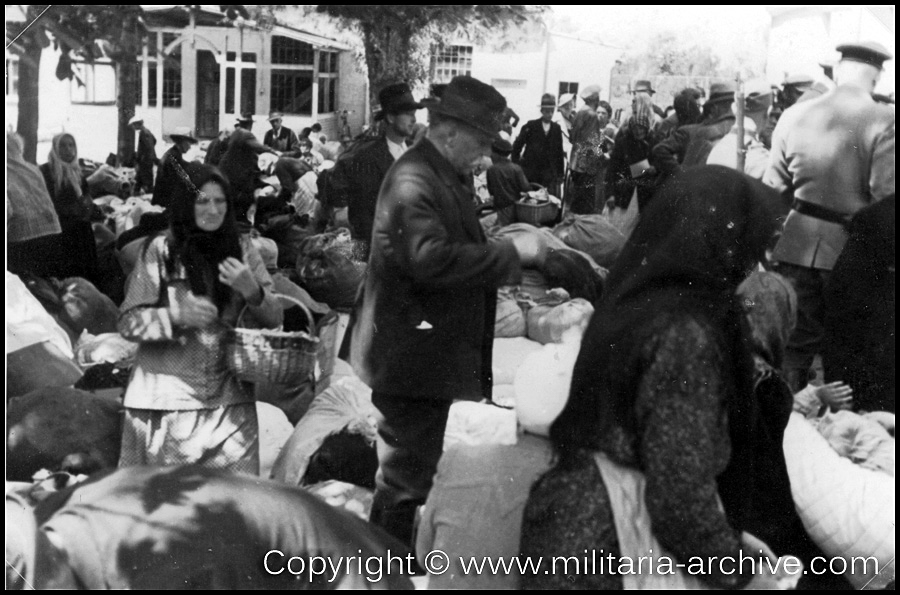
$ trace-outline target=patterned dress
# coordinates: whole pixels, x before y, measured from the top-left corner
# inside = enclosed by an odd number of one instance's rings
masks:
[[[173,325],[170,306],[186,298],[190,287],[180,266],[171,277],[166,270],[165,261],[168,250],[166,236],[157,236],[147,247],[134,272],[119,320],[119,331],[126,338],[140,343],[132,377],[125,395],[126,415],[119,466],[197,464],[257,475],[259,468],[259,443],[255,404],[251,395],[228,368],[225,359],[225,337],[229,325],[234,326],[245,303],[236,292],[220,313],[220,323],[204,329],[182,328]],[[281,307],[271,291],[272,281],[259,254],[246,237],[242,235],[241,244],[244,258],[265,293],[259,306],[248,306],[248,314],[264,327],[277,327],[282,321]]]
[[[731,454],[724,398],[725,385],[720,371],[725,369],[725,358],[712,326],[689,315],[665,315],[653,323],[656,329],[621,368],[644,370],[635,403],[636,432],[619,427],[601,438],[601,451],[616,463],[641,470],[646,477],[645,502],[651,518],[654,536],[681,563],[687,564],[690,557],[739,556],[740,538],[719,510],[716,477],[726,468]],[[522,553],[532,559],[575,556],[584,559],[585,550],[597,552],[597,557],[621,556],[609,495],[590,453],[585,452],[579,463],[568,469],[555,468],[543,477],[532,490],[523,518]],[[623,589],[622,578],[614,574],[537,574],[522,577],[523,589]],[[699,577],[715,588],[742,587],[751,577],[734,574],[711,574]]]

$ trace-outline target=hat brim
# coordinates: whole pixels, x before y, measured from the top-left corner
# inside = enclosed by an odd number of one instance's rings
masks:
[[[635,89],[630,92],[634,94],[641,92],[645,92],[651,94],[649,95],[653,95],[657,92],[656,91],[652,89]]]
[[[427,106],[420,102],[406,102],[398,104],[392,105],[386,108],[382,108],[382,112],[386,114],[395,114],[422,109]]]
[[[177,134],[171,134],[170,139],[175,142],[183,140],[189,141],[192,144],[196,144],[199,142],[196,138],[188,136]]]
[[[453,112],[447,110],[445,105],[442,102],[428,108],[430,111],[442,116],[451,118],[469,127],[497,139],[500,129],[494,130],[487,128],[479,123]]]
[[[270,117],[266,120],[269,122],[278,121],[283,120],[283,117],[279,116],[277,117]],[[251,122],[254,120],[246,120]],[[238,121],[242,121],[244,120],[240,120]]]

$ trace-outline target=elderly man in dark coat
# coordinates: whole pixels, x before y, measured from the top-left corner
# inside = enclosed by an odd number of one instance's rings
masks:
[[[705,164],[712,149],[733,127],[736,119],[731,109],[735,93],[734,83],[715,83],[711,86],[709,99],[704,106],[704,120],[699,124],[680,127],[666,140],[662,141],[653,148],[653,160],[658,170],[664,174],[672,174],[688,167]]]
[[[544,186],[551,195],[559,196],[559,185],[564,172],[565,155],[563,151],[562,130],[559,124],[552,121],[556,108],[555,95],[547,93],[543,95],[541,102],[541,118],[529,121],[522,128],[513,146],[512,161],[521,165],[526,177],[529,181]]]
[[[394,163],[381,186],[375,216],[368,273],[357,307],[358,318],[352,332],[351,362],[361,379],[373,389],[372,402],[381,413],[378,426],[376,490],[370,519],[406,543],[411,543],[415,509],[426,500],[440,456],[450,405],[454,399],[480,400],[491,396],[491,360],[497,286],[521,277],[520,256],[526,247],[507,242],[488,242],[478,221],[470,183],[473,169],[490,150],[500,128],[505,99],[493,87],[465,75],[453,78],[439,103],[430,108],[430,126],[426,137]]]
[[[842,57],[835,71],[836,89],[822,97],[797,104],[785,111],[775,128],[769,164],[762,180],[781,192],[788,213],[782,234],[772,254],[778,272],[790,280],[798,295],[798,319],[785,353],[785,374],[795,391],[805,383],[810,365],[823,346],[824,324],[824,294],[831,272],[847,241],[847,224],[852,216],[866,206],[895,193],[895,116],[891,107],[877,103],[871,96],[881,75],[883,62],[893,57],[880,43],[862,43],[837,46]]]

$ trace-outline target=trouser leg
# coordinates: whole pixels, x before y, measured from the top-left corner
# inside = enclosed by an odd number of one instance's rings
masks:
[[[822,352],[824,336],[824,289],[831,271],[808,268],[786,263],[778,263],[773,269],[788,279],[797,294],[798,302],[797,323],[786,346],[783,368],[784,375],[794,393],[807,384],[809,371],[816,355]]]
[[[372,401],[381,414],[378,424],[377,452],[379,467],[376,477],[376,486],[370,520],[406,544],[413,545],[413,531],[416,508],[426,501],[441,454],[450,403],[412,396],[385,395],[374,391]]]

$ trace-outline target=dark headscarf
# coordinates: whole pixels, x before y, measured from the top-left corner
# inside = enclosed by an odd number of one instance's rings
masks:
[[[190,162],[179,175],[179,183],[173,191],[169,210],[171,236],[167,266],[170,272],[174,271],[176,260],[185,267],[191,289],[195,294],[209,296],[220,310],[230,300],[232,289],[219,281],[218,265],[228,257],[242,258],[239,233],[234,214],[234,198],[228,181],[216,167]],[[215,232],[207,232],[196,226],[195,201],[201,188],[208,182],[214,182],[221,186],[227,199],[228,209],[223,224]]]
[[[779,199],[776,192],[752,178],[721,166],[704,166],[688,170],[666,181],[657,191],[607,277],[607,289],[584,336],[574,372],[568,404],[551,429],[551,437],[564,465],[577,459],[579,449],[598,450],[601,436],[618,426],[633,434],[637,432],[634,406],[642,370],[626,370],[628,382],[614,386],[609,380],[647,338],[650,327],[661,314],[678,313],[700,318],[719,331],[718,340],[729,367],[721,372],[727,387],[726,399],[732,454],[728,467],[718,479],[720,494],[732,525],[739,528],[746,509],[746,470],[752,466],[750,447],[754,424],[753,381],[753,361],[749,350],[747,325],[735,291],[752,267],[764,258],[765,247],[776,227],[772,209]]]

